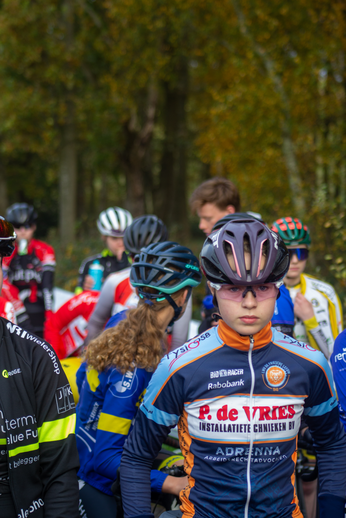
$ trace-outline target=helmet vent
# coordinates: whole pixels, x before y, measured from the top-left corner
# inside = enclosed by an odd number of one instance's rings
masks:
[[[218,276],[223,273],[217,268],[213,265],[213,263],[206,258],[204,260],[204,267],[208,274],[213,275],[218,277]]]

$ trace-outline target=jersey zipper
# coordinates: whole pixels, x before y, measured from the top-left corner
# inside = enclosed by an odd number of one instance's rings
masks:
[[[252,423],[253,415],[253,395],[255,383],[255,374],[252,361],[252,355],[254,344],[254,339],[252,335],[250,335],[250,345],[248,354],[248,358],[251,375],[251,384],[249,401],[250,423],[250,440],[246,474],[247,480],[247,498],[244,511],[244,518],[248,518],[249,514],[249,507],[251,496],[251,461],[253,446],[253,427]]]

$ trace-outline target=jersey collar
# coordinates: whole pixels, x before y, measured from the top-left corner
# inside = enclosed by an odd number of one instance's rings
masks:
[[[218,326],[218,332],[219,336],[223,342],[227,345],[242,351],[248,351],[250,347],[250,336],[243,336],[239,334],[228,326],[223,320],[220,320]],[[262,330],[257,333],[253,335],[254,341],[254,349],[259,349],[267,345],[271,341],[272,337],[271,322],[269,322]]]

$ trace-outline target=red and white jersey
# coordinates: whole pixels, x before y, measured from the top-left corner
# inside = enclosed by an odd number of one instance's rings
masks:
[[[130,269],[128,269],[124,276],[121,271],[118,275],[117,273],[117,279],[113,279],[113,287],[115,283],[115,288],[113,294],[113,300],[112,315],[121,311],[125,309],[129,309],[137,307],[138,301],[138,297],[132,285],[131,285],[129,277],[130,273]]]
[[[99,295],[99,291],[85,291],[76,295],[63,304],[56,312],[50,315],[45,324],[44,339],[51,344],[60,359],[64,358],[70,355],[79,348],[83,344],[87,334],[86,328],[90,316],[97,302]]]
[[[99,299],[94,311],[91,316],[88,325],[88,335],[85,343],[88,343],[100,333],[111,316],[125,309],[131,309],[137,306],[138,302],[138,297],[130,283],[129,279],[130,273],[130,267],[119,272],[109,275],[104,284],[101,290]]]
[[[3,297],[1,295],[0,300],[0,316],[10,321],[15,324],[17,324],[17,322],[13,305]]]
[[[8,277],[9,282],[18,288],[20,294],[20,298],[25,302],[28,313],[37,312],[39,307],[43,311],[50,311],[52,308],[52,294],[54,278],[55,262],[55,258],[54,249],[46,243],[32,238],[28,246],[27,254],[19,255],[17,243],[13,254],[9,257],[5,257],[3,261],[3,266],[4,272]]]
[[[16,319],[20,324],[20,318],[26,311],[23,301],[19,298],[19,290],[6,279],[4,279],[1,293],[1,297],[11,303],[14,309]]]

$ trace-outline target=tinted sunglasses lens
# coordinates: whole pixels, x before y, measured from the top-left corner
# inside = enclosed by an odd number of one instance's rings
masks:
[[[231,300],[236,302],[240,302],[242,299],[243,292],[247,289],[246,288],[245,286],[223,285],[222,285],[220,289],[217,291],[217,295],[222,299]]]
[[[274,284],[263,284],[265,285],[254,286],[253,289],[256,295],[256,297],[259,302],[271,298],[276,298],[279,290],[278,289]]]
[[[23,228],[26,229],[30,229],[31,227],[31,225],[29,224],[14,223],[14,225],[13,225],[15,229],[19,229]]]
[[[305,260],[308,258],[309,254],[309,250],[308,249],[304,249],[298,248],[296,249],[289,249],[290,260],[294,254],[295,255],[296,255],[299,261],[301,260]]]
[[[249,290],[256,298],[259,302],[267,299],[276,297],[278,292],[278,288],[273,284],[263,284],[265,285],[246,286],[222,285],[220,289],[216,292],[220,298],[230,300],[237,302],[241,302],[246,294]]]

